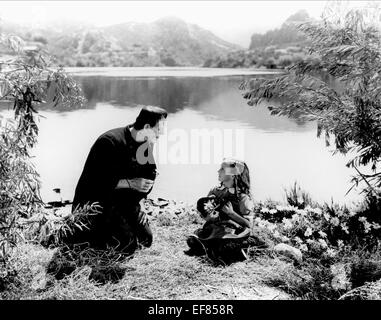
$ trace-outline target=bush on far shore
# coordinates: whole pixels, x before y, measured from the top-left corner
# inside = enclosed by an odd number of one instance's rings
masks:
[[[203,67],[220,68],[256,68],[279,69],[283,69],[303,60],[312,60],[317,58],[307,52],[307,49],[300,46],[292,46],[283,48],[275,46],[271,46],[267,47],[248,50],[240,50],[228,53],[223,56],[216,56],[205,61]]]

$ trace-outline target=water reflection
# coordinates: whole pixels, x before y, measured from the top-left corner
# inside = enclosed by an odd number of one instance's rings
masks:
[[[85,97],[89,100],[84,109],[94,109],[100,103],[108,104],[118,108],[137,107],[144,105],[156,105],[164,108],[170,113],[175,113],[185,109],[191,109],[202,113],[208,116],[217,118],[222,120],[241,121],[260,129],[268,131],[309,131],[313,125],[297,119],[291,120],[284,117],[275,117],[270,115],[264,103],[257,107],[250,107],[242,97],[242,92],[238,90],[239,84],[247,78],[247,76],[221,77],[209,78],[205,77],[179,78],[175,77],[159,78],[134,78],[128,77],[124,78],[110,77],[89,76],[76,78],[82,85]],[[45,105],[39,109],[64,113],[76,110],[65,110]]]
[[[245,130],[245,158],[251,170],[255,199],[262,200],[269,198],[282,200],[284,187],[290,186],[297,179],[316,199],[329,201],[331,196],[338,201],[344,201],[351,172],[345,165],[345,159],[340,156],[333,157],[325,147],[324,141],[316,139],[315,123],[305,123],[283,117],[271,116],[265,105],[249,107],[238,89],[240,82],[247,78],[243,76],[204,78],[174,78],[134,78],[89,76],[77,78],[81,83],[88,102],[84,109],[78,110],[68,110],[52,109],[48,106],[44,106],[41,113],[48,119],[41,119],[39,142],[34,152],[36,166],[41,175],[43,186],[42,194],[45,201],[50,200],[51,190],[56,187],[61,187],[64,199],[72,199],[75,187],[90,148],[96,138],[106,130],[133,122],[139,111],[141,105],[157,105],[165,108],[169,111],[168,130],[179,128],[189,131],[194,128],[241,129]],[[160,175],[151,195],[173,198],[193,202],[217,182],[216,172],[219,165],[214,163],[206,165],[159,164]]]

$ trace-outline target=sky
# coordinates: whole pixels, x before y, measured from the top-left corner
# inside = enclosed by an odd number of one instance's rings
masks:
[[[35,26],[42,26],[55,21],[80,22],[99,26],[103,26],[132,21],[141,22],[151,22],[164,16],[176,16],[190,23],[197,24],[201,27],[211,31],[224,40],[243,45],[248,46],[251,34],[255,32],[261,33],[280,26],[290,15],[304,8],[313,18],[319,18],[326,4],[326,1],[286,1],[281,1],[0,1],[0,19],[22,24],[28,23]]]

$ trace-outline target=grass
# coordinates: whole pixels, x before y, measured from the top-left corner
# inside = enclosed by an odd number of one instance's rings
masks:
[[[381,276],[381,253],[359,249],[346,252],[329,261],[324,258],[305,255],[302,263],[295,265],[290,259],[276,254],[271,248],[275,244],[267,229],[257,227],[253,229],[258,238],[264,241],[270,248],[250,247],[248,260],[227,265],[217,264],[207,257],[192,257],[185,255],[183,251],[188,249],[185,239],[204,223],[193,206],[173,203],[168,205],[150,204],[142,208],[149,213],[154,239],[153,246],[139,250],[133,256],[122,262],[109,259],[107,254],[95,256],[90,252],[82,252],[87,264],[78,261],[77,267],[73,273],[59,280],[45,274],[46,268],[57,249],[47,249],[32,242],[24,242],[17,247],[10,262],[18,273],[6,290],[0,292],[0,299],[127,299],[131,300],[142,299],[208,299],[213,300],[225,299],[229,300],[240,299],[256,300],[289,299],[338,299],[349,290],[372,281],[377,281]],[[100,258],[104,264],[113,267],[121,267],[127,271],[119,282],[100,284],[91,279],[93,272],[92,267]]]
[[[92,269],[87,266],[79,267],[70,275],[61,280],[57,280],[46,276],[45,269],[54,252],[36,244],[28,243],[19,246],[13,257],[13,261],[20,271],[16,281],[5,291],[0,294],[2,299],[186,299],[290,299],[289,295],[282,291],[264,284],[263,280],[269,272],[273,272],[281,264],[290,264],[277,258],[272,258],[265,255],[254,256],[247,261],[235,263],[229,266],[217,266],[206,257],[200,258],[186,256],[183,251],[187,249],[186,236],[202,225],[200,222],[185,215],[180,215],[176,218],[164,219],[153,217],[151,224],[154,235],[154,242],[151,247],[137,251],[132,259],[122,262],[128,270],[122,280],[115,284],[109,283],[102,285],[88,279]]]

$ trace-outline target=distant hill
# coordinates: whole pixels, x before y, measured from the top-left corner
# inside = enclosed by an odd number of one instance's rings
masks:
[[[302,43],[306,41],[306,37],[297,29],[296,24],[308,21],[312,19],[305,10],[301,10],[296,13],[292,15],[282,24],[280,28],[268,31],[264,34],[253,34],[251,38],[251,42],[249,48],[251,50],[265,47],[274,45],[279,46],[286,46],[297,45]]]
[[[280,28],[268,31],[263,34],[253,34],[251,38],[251,43],[248,50],[237,50],[233,52],[228,52],[205,61],[204,67],[233,68],[254,68],[281,69],[286,67],[298,61],[305,59],[316,59],[307,53],[308,41],[307,37],[297,29],[297,24],[311,20],[311,18],[305,10],[301,10],[291,16],[282,24]]]
[[[142,23],[130,22],[104,27],[96,27],[88,25],[56,24],[48,28],[42,29],[25,28],[12,24],[1,23],[0,31],[16,33],[23,37],[30,48],[41,47],[45,49],[56,58],[56,63],[66,66],[106,67],[173,66],[198,66],[227,68],[283,68],[298,60],[303,59],[307,54],[306,49],[308,42],[304,35],[296,28],[295,23],[307,21],[311,19],[306,11],[302,10],[292,15],[277,28],[262,34],[252,34],[250,47],[248,50],[219,38],[211,32],[194,24],[190,24],[176,17],[166,17],[150,23]]]
[[[99,28],[87,26],[63,26],[51,28],[44,30],[30,30],[13,26],[2,26],[3,31],[15,31],[29,43],[35,44],[39,43],[51,54],[57,58],[57,63],[67,66],[201,66],[207,59],[242,48],[241,47],[218,38],[213,33],[198,26],[174,17],[166,17],[150,23],[139,23],[131,22]]]
[[[183,65],[200,65],[207,59],[219,54],[226,53],[240,48],[240,46],[229,43],[217,37],[213,33],[194,24],[189,24],[182,20],[174,17],[167,17],[156,21],[152,23],[129,23],[111,26],[103,29],[104,34],[116,40],[123,50],[129,50],[135,46],[140,48],[154,55],[163,56],[174,60],[176,64]]]

